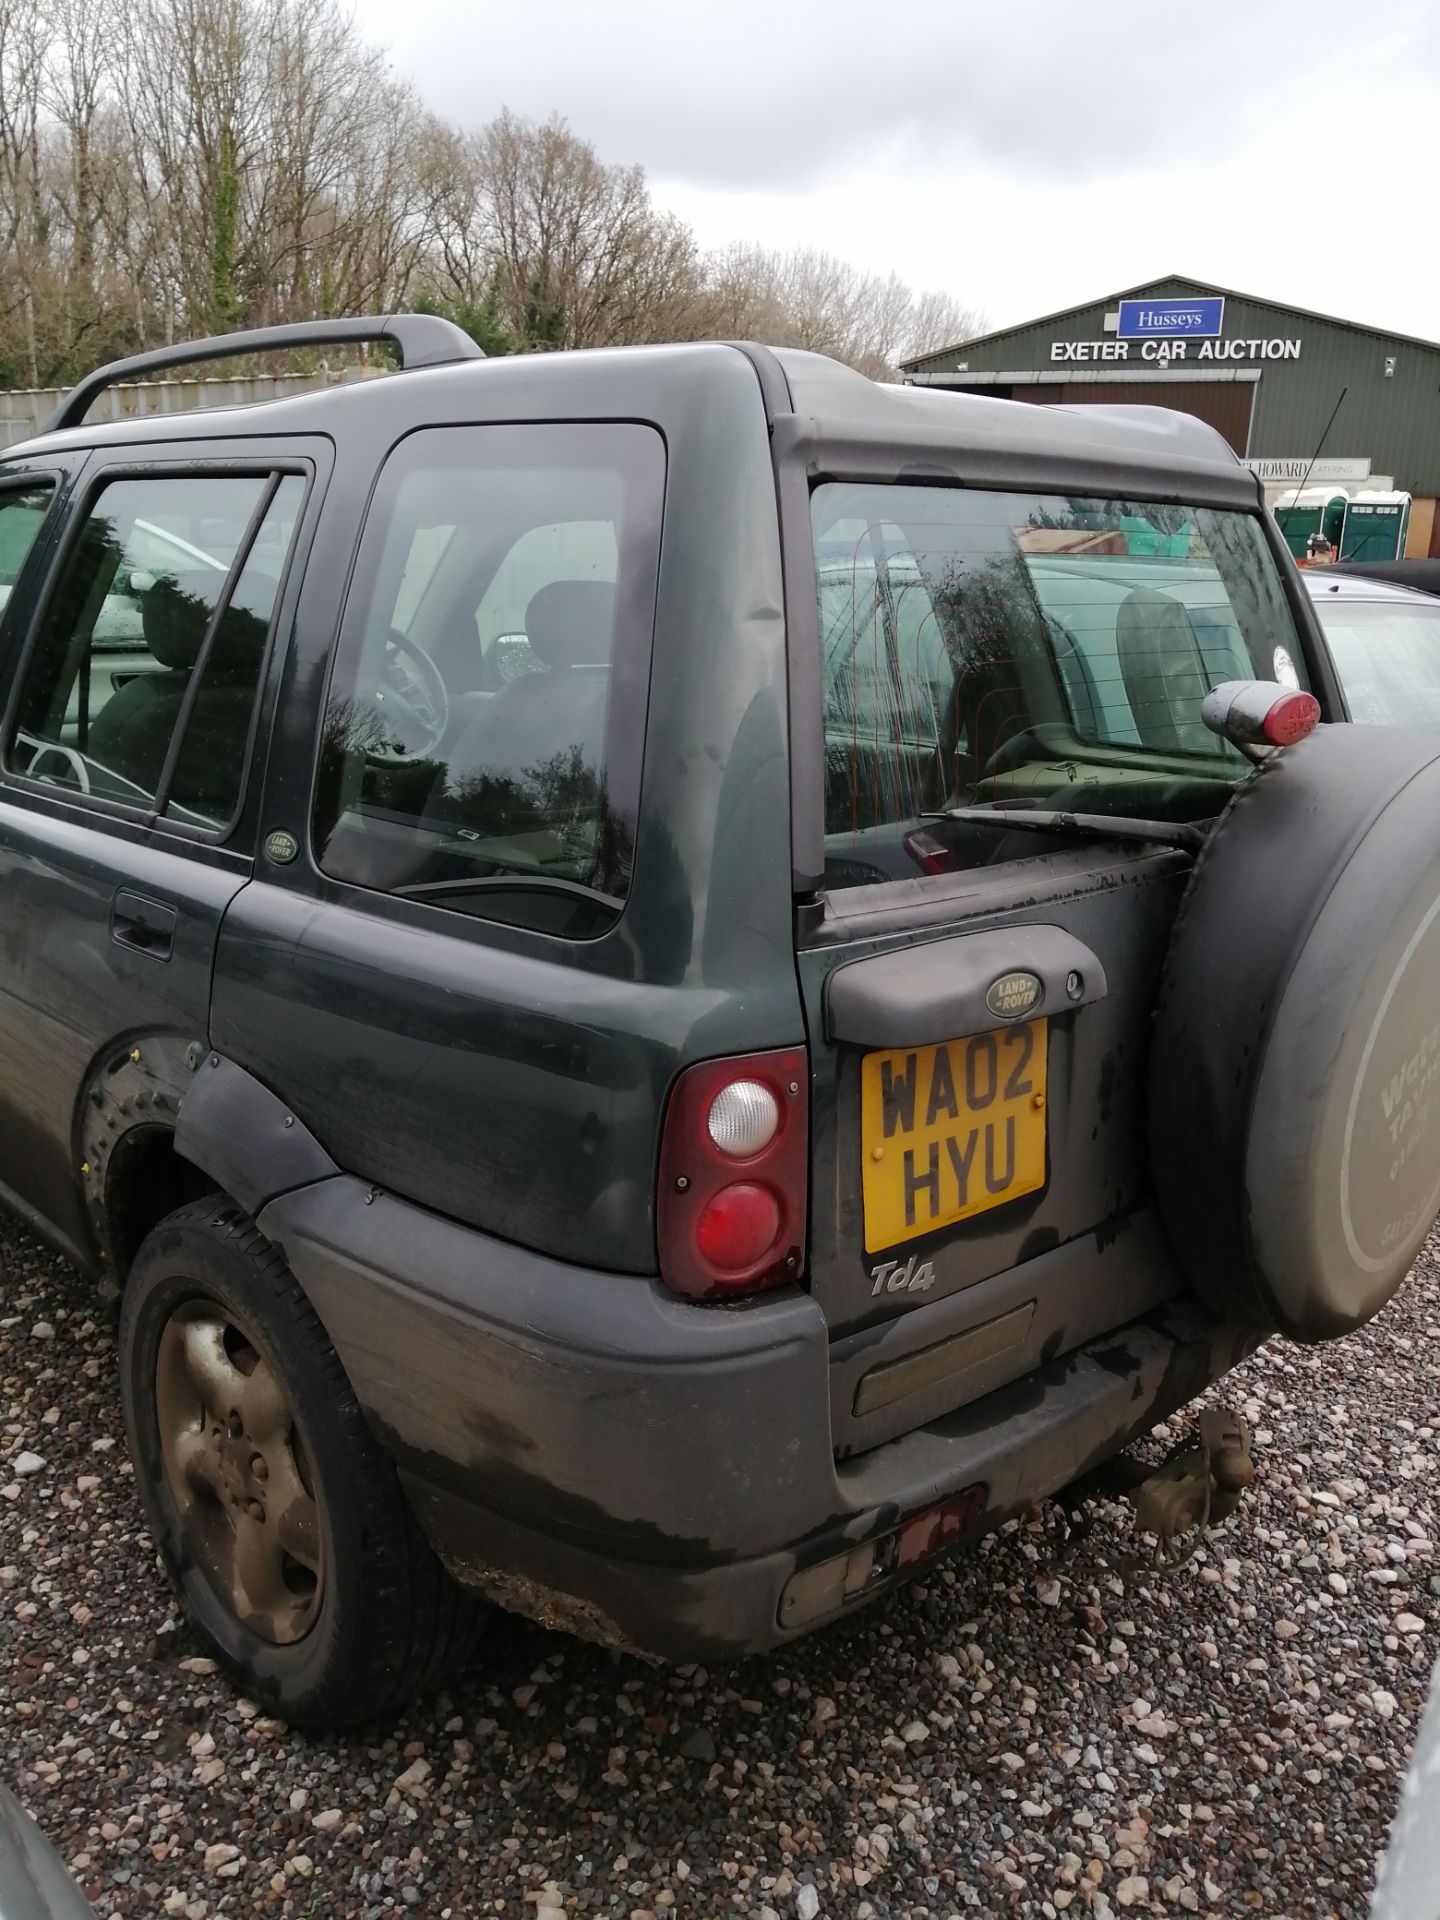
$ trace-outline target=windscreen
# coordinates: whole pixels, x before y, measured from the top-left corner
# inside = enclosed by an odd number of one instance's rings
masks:
[[[827,874],[830,885],[856,884],[1053,851],[1054,844],[933,818],[948,808],[994,803],[1182,820],[1212,817],[1249,766],[1241,755],[1206,729],[1200,711],[1207,690],[1225,680],[1258,678],[1305,685],[1303,656],[1281,581],[1257,516],[1200,507],[926,486],[827,483],[811,497],[825,699]]]
[[[1337,599],[1330,601],[1323,594],[1315,601],[1354,722],[1440,731],[1440,599],[1410,603]]]

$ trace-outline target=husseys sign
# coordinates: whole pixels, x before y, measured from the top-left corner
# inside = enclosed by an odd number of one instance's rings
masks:
[[[1116,331],[1121,339],[1217,337],[1223,332],[1224,297],[1195,297],[1186,299],[1152,300],[1122,300],[1119,304]]]

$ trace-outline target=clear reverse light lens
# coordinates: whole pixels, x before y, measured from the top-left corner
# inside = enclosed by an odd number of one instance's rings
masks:
[[[719,1150],[733,1158],[748,1158],[762,1151],[773,1139],[778,1129],[780,1116],[776,1099],[768,1087],[757,1081],[740,1079],[722,1089],[711,1104],[707,1123],[710,1137]]]

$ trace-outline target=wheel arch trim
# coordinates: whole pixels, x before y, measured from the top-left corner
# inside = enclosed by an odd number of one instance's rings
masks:
[[[175,1151],[215,1181],[218,1187],[253,1217],[278,1196],[336,1175],[341,1171],[317,1139],[282,1100],[245,1068],[213,1051],[206,1051],[196,1065],[180,1104],[175,1126]]]

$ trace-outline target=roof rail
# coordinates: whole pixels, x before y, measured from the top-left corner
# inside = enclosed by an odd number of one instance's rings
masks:
[[[483,349],[457,325],[439,315],[397,314],[388,316],[325,319],[242,331],[174,344],[105,364],[91,372],[70,389],[40,431],[48,434],[80,423],[99,394],[119,381],[194,362],[237,357],[276,350],[386,341],[397,349],[403,369],[431,366],[484,357]]]

